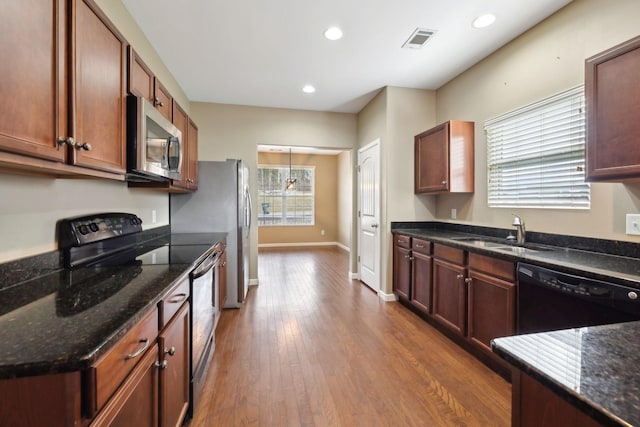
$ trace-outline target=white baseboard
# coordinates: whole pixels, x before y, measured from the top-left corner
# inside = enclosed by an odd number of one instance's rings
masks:
[[[342,249],[347,252],[350,253],[350,248],[343,244],[339,242],[335,242],[335,245],[341,249]]]
[[[253,279],[249,279],[249,281],[248,285],[251,286],[256,286],[260,283],[259,282],[257,278]]]
[[[360,278],[360,276],[358,272],[351,272],[350,270],[349,274],[349,278],[352,280],[359,280]]]
[[[321,246],[336,246],[340,247],[340,244],[337,242],[300,242],[296,243],[263,243],[258,245],[258,248],[265,248],[286,247],[298,247]]]
[[[397,298],[395,294],[391,293],[392,294],[387,294],[381,291],[378,291],[378,294],[379,298],[386,302],[390,302],[397,301]]]

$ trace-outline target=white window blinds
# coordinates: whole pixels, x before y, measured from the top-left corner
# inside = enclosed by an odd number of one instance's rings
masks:
[[[488,192],[488,203],[490,207],[571,208],[586,209],[590,208],[590,186],[584,179],[585,151],[585,110],[584,85],[577,87],[543,100],[484,122],[487,139]]]

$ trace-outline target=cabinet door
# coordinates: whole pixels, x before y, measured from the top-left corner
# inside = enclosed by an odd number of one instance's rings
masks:
[[[466,286],[464,281],[465,277],[465,269],[463,266],[452,264],[440,259],[433,259],[433,317],[443,325],[462,335],[466,334]]]
[[[188,189],[189,164],[189,152],[188,148],[189,144],[189,133],[188,135],[189,120],[185,111],[173,100],[173,123],[182,133],[182,154],[183,154],[181,170],[181,180],[172,180],[172,186]]]
[[[623,181],[627,179],[640,178],[640,144],[637,139],[640,132],[640,88],[637,77],[640,72],[640,37],[637,37],[611,49],[586,60],[585,69],[585,90],[587,106],[587,128],[586,151],[587,164],[586,177],[588,181]]]
[[[414,172],[415,186],[415,193],[440,192],[449,190],[449,148],[448,144],[449,136],[449,129],[448,122],[415,136],[415,149],[414,156],[415,168]]]
[[[137,54],[130,45],[128,48],[128,69],[127,78],[128,92],[133,95],[145,98],[149,102],[153,105],[154,103],[154,76],[152,72]]]
[[[67,155],[66,145],[59,147],[57,141],[60,136],[65,137],[69,136],[67,125],[66,76],[67,2],[63,0],[27,2],[21,0],[3,0],[0,16],[0,52],[3,52],[3,58],[0,62],[0,90],[3,100],[0,104],[0,150],[66,163]]]
[[[468,337],[472,343],[486,352],[492,354],[490,344],[491,340],[498,337],[513,335],[515,331],[515,283],[505,281],[486,275],[472,271],[468,273],[470,279],[468,301]]]
[[[78,0],[71,3],[75,5],[72,16],[73,21],[72,44],[75,48],[75,61],[71,86],[73,135],[77,142],[73,151],[72,164],[115,173],[124,174],[126,166],[125,109],[125,100],[126,42],[91,0]]]
[[[167,120],[172,121],[173,117],[172,112],[173,104],[173,100],[171,95],[169,92],[161,83],[156,77],[154,80],[154,104],[156,108]]]
[[[188,137],[188,153],[187,157],[189,166],[188,184],[189,190],[196,190],[198,187],[198,129],[195,123],[189,118]]]
[[[147,351],[143,358],[91,424],[92,427],[98,426],[125,427],[133,426],[140,427],[157,427],[158,401],[158,349],[155,345]]]
[[[159,336],[158,340],[162,354],[160,381],[160,426],[172,427],[181,425],[187,411],[189,403],[190,360],[189,353],[189,304],[185,303],[166,328]]]
[[[400,297],[406,299],[410,299],[411,273],[411,250],[395,245],[394,244],[393,255],[394,259],[393,266],[393,291]]]
[[[413,261],[412,294],[411,303],[424,313],[431,313],[431,301],[432,279],[431,275],[432,271],[432,257],[416,251],[412,251]]]

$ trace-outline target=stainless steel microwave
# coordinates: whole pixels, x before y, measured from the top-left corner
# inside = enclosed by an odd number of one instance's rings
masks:
[[[143,97],[127,96],[127,180],[134,181],[158,181],[170,179],[179,180],[181,176],[181,170],[183,155],[182,132],[168,120]]]

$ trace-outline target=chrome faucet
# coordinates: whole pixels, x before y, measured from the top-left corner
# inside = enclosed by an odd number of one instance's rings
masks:
[[[514,218],[512,225],[515,226],[517,230],[517,234],[516,241],[519,244],[524,244],[525,242],[526,232],[524,219],[523,221],[522,218],[517,215],[513,214]]]

